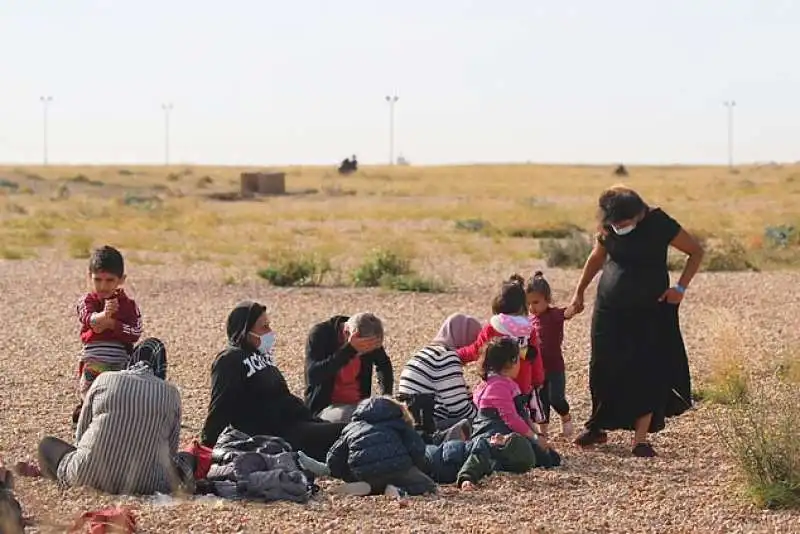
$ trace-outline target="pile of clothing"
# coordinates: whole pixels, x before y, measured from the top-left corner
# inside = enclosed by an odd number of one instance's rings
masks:
[[[298,455],[286,441],[280,438],[268,436],[250,436],[229,426],[221,434],[212,452],[212,463],[206,477],[208,490],[220,497],[231,499],[245,499],[263,501],[287,501],[306,503],[317,490],[313,482],[313,473],[302,469],[298,459]]]

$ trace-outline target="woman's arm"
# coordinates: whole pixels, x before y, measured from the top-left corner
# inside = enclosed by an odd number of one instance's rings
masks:
[[[593,248],[584,265],[581,277],[574,293],[583,295],[586,289],[603,266],[607,256],[607,252],[603,244],[596,240]]]
[[[607,256],[607,252],[604,246],[598,239],[595,244],[585,263],[581,276],[577,285],[571,302],[569,306],[565,311],[565,318],[570,318],[582,312],[584,308],[584,294],[586,289],[603,266]]]
[[[704,255],[704,251],[699,241],[686,231],[681,229],[677,235],[671,242],[671,246],[684,253],[688,256],[687,262],[679,279],[678,284],[681,288],[685,290],[691,282],[699,269]]]

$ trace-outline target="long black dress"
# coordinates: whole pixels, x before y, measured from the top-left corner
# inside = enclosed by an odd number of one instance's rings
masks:
[[[681,230],[680,225],[659,208],[649,211],[633,231],[623,237],[612,232],[599,238],[608,254],[599,283],[592,321],[591,333],[592,349],[590,367],[590,387],[592,399],[592,414],[585,427],[594,431],[623,429],[633,430],[636,419],[649,413],[653,414],[649,432],[658,432],[664,428],[666,417],[679,415],[691,407],[691,391],[688,361],[679,323],[678,306],[657,301],[670,284],[667,266],[667,252],[671,242]]]

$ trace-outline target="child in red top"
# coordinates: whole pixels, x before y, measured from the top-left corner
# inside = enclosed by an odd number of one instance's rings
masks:
[[[125,280],[124,259],[118,250],[108,245],[93,251],[89,264],[89,275],[94,289],[82,297],[77,305],[77,315],[80,326],[80,337],[83,347],[78,371],[79,379],[79,395],[83,398],[98,375],[106,371],[120,371],[139,361],[147,361],[157,376],[164,378],[166,374],[166,353],[162,342],[154,338],[149,338],[134,348],[142,333],[141,313],[135,301],[129,297],[121,287]],[[82,401],[73,412],[73,423],[77,423],[82,407]]]
[[[562,350],[564,334],[564,322],[575,315],[573,308],[557,308],[552,306],[552,289],[541,271],[537,271],[527,284],[526,288],[527,306],[533,320],[533,328],[539,343],[540,352],[546,378],[541,393],[545,421],[540,425],[541,432],[547,436],[551,407],[560,415],[562,426],[562,434],[566,437],[570,437],[574,431],[570,413],[570,408],[565,393],[565,365]]]
[[[518,275],[514,275],[504,283],[500,294],[494,300],[492,307],[493,315],[488,324],[483,327],[476,341],[472,344],[456,350],[462,362],[467,363],[477,360],[483,347],[491,340],[500,337],[511,337],[517,340],[523,358],[520,363],[520,369],[514,381],[519,385],[522,394],[529,398],[533,421],[538,423],[545,420],[537,390],[544,384],[544,370],[541,359],[538,355],[538,342],[528,314],[523,278]]]

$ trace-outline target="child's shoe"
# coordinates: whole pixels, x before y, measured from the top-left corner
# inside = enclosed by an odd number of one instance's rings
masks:
[[[384,495],[390,498],[400,499],[406,496],[406,492],[396,486],[390,484],[385,487]]]
[[[370,494],[372,490],[371,486],[366,482],[361,481],[348,483],[337,486],[330,490],[332,494],[355,496],[366,496]]]

